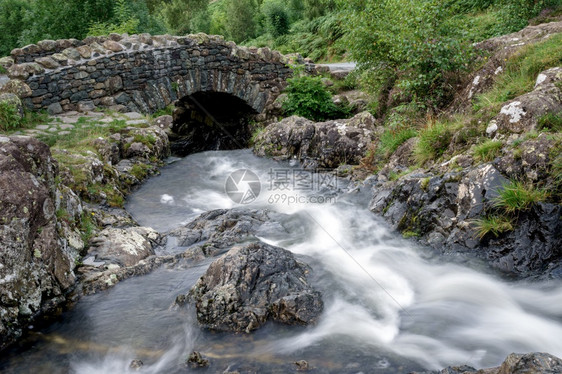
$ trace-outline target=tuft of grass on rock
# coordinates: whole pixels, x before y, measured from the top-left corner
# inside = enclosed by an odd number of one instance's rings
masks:
[[[484,162],[489,162],[493,160],[500,154],[503,144],[501,141],[488,140],[483,143],[478,145],[474,148],[474,155],[475,159]]]
[[[537,129],[540,131],[562,132],[562,112],[556,114],[554,113],[548,113],[540,117],[537,122]]]
[[[533,185],[525,184],[521,182],[512,182],[504,186],[499,192],[498,197],[494,201],[494,205],[498,208],[509,214],[511,214],[529,209],[534,204],[545,201],[549,195],[547,191],[535,188]]]
[[[477,231],[477,235],[480,239],[484,238],[488,234],[492,234],[496,237],[503,233],[508,232],[513,230],[513,225],[510,217],[508,217],[501,215],[493,215],[484,217],[475,221],[474,224]]]
[[[414,149],[414,157],[415,161],[422,165],[429,161],[436,160],[447,150],[452,138],[452,130],[447,121],[429,121],[427,127],[419,131],[418,136],[419,140]]]

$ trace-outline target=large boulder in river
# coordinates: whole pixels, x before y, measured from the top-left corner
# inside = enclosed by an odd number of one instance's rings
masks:
[[[273,211],[238,208],[236,209],[219,209],[206,212],[187,224],[168,233],[171,236],[177,238],[178,245],[182,247],[189,247],[198,243],[201,244],[203,255],[208,256],[215,256],[225,253],[235,245],[251,241],[257,241],[258,236],[265,236],[269,238],[296,236],[302,227],[297,227],[293,224],[287,223],[288,228],[281,222],[287,217],[282,214]]]
[[[320,293],[312,288],[307,281],[307,276],[310,270],[308,266],[297,261],[290,251],[262,243],[253,243],[234,248],[212,263],[189,293],[195,302],[198,321],[204,326],[213,330],[243,332],[249,332],[260,327],[270,319],[281,323],[303,325],[314,323],[322,312],[323,306]]]
[[[294,116],[286,118],[279,122],[270,125],[254,139],[254,152],[259,156],[266,156],[278,159],[287,159],[296,158],[303,163],[304,167],[309,169],[320,168],[336,168],[342,164],[357,165],[365,155],[369,146],[375,139],[378,133],[373,116],[367,112],[363,112],[350,119],[336,120],[317,123],[301,117]]]
[[[21,336],[23,329],[40,315],[55,310],[65,299],[65,292],[74,284],[75,276],[73,271],[77,254],[70,246],[59,238],[56,214],[58,196],[56,187],[57,165],[51,156],[48,146],[30,137],[0,137],[0,302],[0,350]]]

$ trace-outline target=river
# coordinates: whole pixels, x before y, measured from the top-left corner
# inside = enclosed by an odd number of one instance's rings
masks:
[[[179,373],[190,371],[181,364],[193,349],[210,359],[211,366],[202,372],[221,373],[225,370],[262,373],[286,373],[295,371],[294,361],[307,360],[317,373],[406,373],[413,370],[439,369],[449,365],[496,366],[511,352],[547,352],[562,357],[562,285],[558,283],[534,283],[508,281],[482,263],[467,257],[444,258],[425,248],[403,239],[367,209],[370,194],[368,188],[355,188],[336,178],[315,179],[295,190],[295,180],[287,177],[301,175],[298,165],[257,158],[249,150],[203,152],[173,161],[128,198],[127,209],[139,223],[165,232],[191,220],[201,213],[213,209],[238,207],[225,192],[225,180],[236,170],[247,169],[257,174],[261,183],[258,198],[244,207],[269,209],[285,214],[285,224],[291,235],[270,233],[258,239],[290,250],[314,269],[312,284],[323,293],[325,308],[317,325],[306,327],[289,327],[271,323],[251,335],[209,332],[198,327],[193,308],[172,308],[175,297],[188,291],[213,259],[158,269],[149,275],[129,279],[104,292],[83,298],[57,321],[40,332],[32,334],[20,347],[9,352],[0,360],[0,371],[7,373],[126,373],[132,359],[141,359],[145,364],[140,373]],[[159,249],[159,255],[181,251],[170,239],[166,247]]]

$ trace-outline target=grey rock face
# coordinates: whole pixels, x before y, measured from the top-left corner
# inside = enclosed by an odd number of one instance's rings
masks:
[[[307,280],[307,274],[310,270],[306,265],[299,263],[289,251],[262,243],[251,243],[231,250],[211,264],[206,273],[189,292],[195,302],[198,321],[204,326],[213,330],[249,332],[260,327],[269,319],[288,324],[304,325],[315,322],[323,309],[323,305],[320,293],[312,289]]]
[[[559,82],[562,82],[562,67],[555,67],[539,74],[536,82],[535,89],[508,102],[502,107],[500,112],[490,123],[491,128],[496,127],[498,132],[517,133],[527,132],[535,129],[539,118],[543,115],[549,113],[557,113],[562,112],[562,89],[559,88]]]
[[[254,151],[258,156],[267,156],[279,159],[289,159],[294,157],[300,160],[306,168],[335,168],[342,164],[348,164],[357,165],[366,154],[368,145],[375,139],[378,134],[374,118],[369,112],[363,112],[350,119],[338,120],[316,123],[301,117],[292,116],[284,119],[280,122],[269,125],[255,140]]]
[[[23,329],[41,314],[54,310],[64,299],[64,293],[74,284],[75,276],[73,272],[76,253],[66,249],[60,240],[57,230],[55,180],[57,173],[57,166],[51,156],[48,146],[32,138],[24,137],[0,137],[0,235],[2,242],[0,249],[0,349],[12,342],[22,334]]]
[[[91,256],[95,257],[95,262],[102,262],[106,266],[113,264],[122,267],[126,267],[135,265],[140,261],[154,254],[154,248],[162,243],[162,237],[155,231],[150,228],[144,227],[130,227],[128,228],[107,228],[101,231],[96,237],[91,240],[91,245],[88,251],[87,258]]]
[[[554,204],[539,204],[520,214],[514,231],[505,234],[497,238],[490,234],[481,240],[477,236],[474,221],[492,209],[500,188],[509,181],[489,162],[480,166],[436,176],[430,173],[414,173],[395,182],[379,182],[375,187],[370,209],[388,219],[397,230],[418,234],[422,242],[431,246],[442,252],[468,252],[485,259],[494,267],[517,276],[528,277],[540,275],[562,277],[562,269],[559,264],[562,257],[562,208]]]

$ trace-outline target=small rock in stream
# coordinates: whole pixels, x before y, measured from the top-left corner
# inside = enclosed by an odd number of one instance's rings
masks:
[[[297,366],[297,371],[308,371],[310,368],[309,364],[307,361],[303,360],[300,360],[293,363]]]
[[[130,363],[129,368],[133,370],[137,370],[137,371],[141,369],[144,364],[143,361],[142,361],[138,359],[135,359]]]
[[[201,352],[193,351],[189,356],[186,361],[187,366],[188,366],[193,369],[206,367],[209,365],[209,361],[203,357],[200,353]]]

